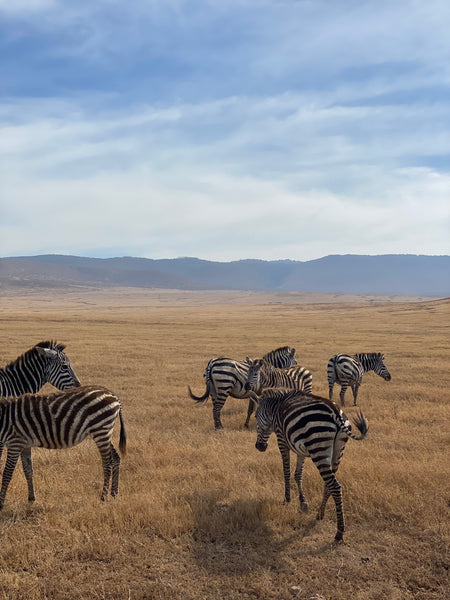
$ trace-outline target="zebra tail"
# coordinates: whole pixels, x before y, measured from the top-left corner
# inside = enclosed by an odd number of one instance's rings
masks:
[[[206,390],[203,396],[198,396],[194,395],[190,387],[191,386],[188,386],[188,390],[189,394],[190,397],[197,402],[206,402],[208,399],[210,395],[210,390],[209,385],[207,382],[206,389]]]
[[[122,409],[121,408],[119,412],[120,424],[120,430],[119,449],[123,457],[126,453],[126,441],[127,443],[126,431],[123,417],[122,413]]]
[[[360,436],[354,436],[356,435],[350,433],[350,435],[353,439],[358,440],[362,440],[367,436],[368,432],[368,423],[362,412],[360,411],[358,415],[354,418],[354,423],[356,427],[357,427],[361,434]]]

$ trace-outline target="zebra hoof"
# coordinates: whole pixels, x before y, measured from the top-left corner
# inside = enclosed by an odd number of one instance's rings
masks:
[[[344,532],[338,530],[336,534],[334,539],[334,543],[338,544],[343,543],[343,534]]]
[[[305,514],[308,514],[309,510],[309,507],[307,502],[303,501],[302,503],[301,501],[301,512]]]

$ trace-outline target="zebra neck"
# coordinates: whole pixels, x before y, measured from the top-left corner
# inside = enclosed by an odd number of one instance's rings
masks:
[[[373,370],[375,366],[375,362],[374,361],[369,355],[365,354],[358,354],[360,355],[356,355],[356,358],[360,364],[363,370],[363,372],[367,372]]]
[[[26,368],[21,364],[13,363],[5,368],[0,370],[0,395],[4,397],[20,395],[24,393],[35,393],[39,391],[46,381],[43,372],[44,368],[40,371],[29,366]]]

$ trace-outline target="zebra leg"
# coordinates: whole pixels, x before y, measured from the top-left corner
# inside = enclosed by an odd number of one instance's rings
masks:
[[[337,531],[335,537],[335,542],[340,542],[343,540],[343,536],[345,529],[342,496],[341,486],[331,469],[326,468],[319,471],[325,483],[323,499],[316,518],[320,520],[323,519],[326,504],[330,494],[333,498],[336,506],[337,524]]]
[[[33,481],[33,467],[32,462],[31,447],[24,449],[20,455],[23,469],[26,478],[28,489],[28,502],[35,502],[35,495]]]
[[[342,384],[340,394],[340,398],[341,406],[345,406],[345,395],[348,385],[349,384]]]
[[[14,448],[9,448],[7,451],[7,457],[2,479],[2,485],[0,491],[0,511],[3,507],[7,490],[19,457],[22,449]]]
[[[111,443],[110,449],[111,453],[112,477],[111,492],[111,496],[114,497],[118,494],[119,482],[120,457],[118,453]]]
[[[301,455],[297,455],[297,464],[294,477],[298,487],[299,495],[300,506],[303,513],[307,514],[309,509],[308,504],[302,488],[302,483],[303,469],[305,457]]]
[[[321,504],[318,510],[317,516],[317,520],[322,520],[324,517],[325,510],[328,499],[329,499],[330,493],[326,484],[324,484],[324,488],[323,497]]]
[[[247,414],[247,418],[245,422],[244,427],[248,429],[249,427],[249,422],[252,414],[253,414],[255,406],[254,407],[254,403],[252,399],[249,399],[248,410]]]
[[[112,464],[112,456],[111,447],[112,445],[109,440],[105,443],[94,440],[96,443],[99,450],[101,456],[104,476],[104,481],[101,495],[100,500],[104,502],[108,493],[110,478],[111,480]]]
[[[333,395],[334,382],[329,382],[329,400],[332,401]]]
[[[290,452],[288,447],[287,447],[282,439],[278,439],[278,444],[280,452],[282,459],[285,490],[285,499],[284,503],[290,503]]]
[[[212,395],[213,410],[213,414],[214,426],[216,430],[223,429],[223,425],[222,425],[220,416],[222,408],[229,393],[225,393],[225,395],[221,394],[216,396],[216,394]]]
[[[352,387],[353,396],[354,400],[354,406],[358,405],[357,404],[357,399],[360,383],[356,382]]]

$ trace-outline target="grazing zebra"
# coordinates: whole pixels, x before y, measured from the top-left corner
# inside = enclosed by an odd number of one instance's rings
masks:
[[[353,392],[354,404],[356,407],[358,391],[362,381],[363,374],[368,371],[372,370],[387,381],[391,381],[391,376],[383,361],[384,355],[380,353],[362,353],[353,355],[349,355],[340,353],[335,355],[329,360],[327,368],[327,373],[329,388],[329,399],[332,400],[333,394],[333,388],[335,381],[341,386],[340,397],[341,405],[345,406],[344,396],[349,384]]]
[[[327,500],[331,494],[336,505],[337,523],[336,543],[343,539],[344,521],[341,487],[335,476],[348,438],[363,440],[368,432],[368,424],[361,411],[354,421],[361,435],[356,437],[351,431],[351,426],[345,414],[332,402],[324,398],[295,391],[288,390],[266,389],[259,398],[254,392],[252,396],[259,405],[256,412],[257,426],[257,437],[256,448],[262,452],[266,451],[271,433],[275,432],[282,459],[285,488],[285,502],[290,502],[290,450],[297,454],[297,464],[295,472],[295,479],[298,487],[300,504],[302,512],[308,512],[308,506],[302,487],[302,479],[304,460],[309,456],[317,467],[324,482],[323,498],[317,514],[317,519],[323,519]]]
[[[64,352],[65,345],[50,341],[44,341],[37,344],[8,365],[0,370],[0,396],[7,398],[13,396],[19,396],[26,393],[36,393],[48,382],[60,390],[81,386],[67,356]],[[24,472],[32,471],[32,464],[31,447],[24,449],[21,455],[21,460]],[[27,478],[29,489],[29,498],[34,500],[34,491],[31,479]],[[3,444],[0,440],[0,459],[3,451]]]
[[[204,373],[204,377],[206,384],[206,390],[202,397],[195,396],[188,385],[188,391],[191,398],[197,402],[206,402],[210,395],[213,403],[213,417],[215,429],[223,429],[220,417],[221,410],[228,396],[236,398],[249,398],[249,392],[245,390],[245,384],[247,380],[249,364],[248,360],[244,361],[240,361],[227,358],[214,358],[209,361]],[[277,368],[287,367],[298,364],[295,358],[295,349],[288,346],[284,346],[270,352],[262,358]]]
[[[119,449],[123,455],[126,450],[126,434],[119,400],[113,393],[102,387],[84,386],[48,395],[27,394],[2,400],[0,404],[0,441],[7,447],[7,456],[0,493],[0,509],[3,507],[5,496],[19,456],[25,448],[36,446],[51,449],[61,449],[73,447],[83,441],[87,436],[91,436],[98,448],[102,459],[104,478],[101,500],[105,501],[112,473],[111,496],[116,496],[118,492],[120,457],[111,442],[112,432],[118,415],[120,419],[120,436]],[[33,471],[24,462],[24,468],[29,490],[33,488]],[[35,501],[34,493],[29,502]]]
[[[251,390],[259,396],[264,388],[283,388],[294,389],[302,392],[308,394],[312,392],[312,375],[310,371],[305,368],[298,365],[281,369],[276,368],[262,359],[251,361],[248,372],[245,390]],[[250,418],[256,406],[250,397],[248,408],[247,419],[244,426],[248,428]]]

